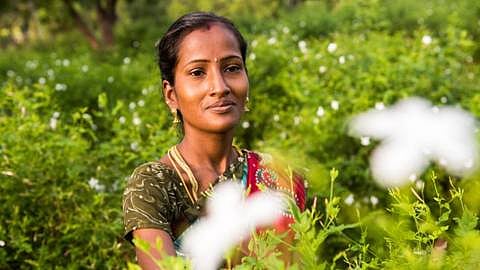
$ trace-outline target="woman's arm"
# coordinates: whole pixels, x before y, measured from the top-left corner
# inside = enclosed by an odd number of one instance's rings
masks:
[[[174,247],[173,242],[168,233],[162,230],[158,229],[148,228],[143,229],[138,229],[133,232],[134,239],[141,239],[149,244],[149,254],[147,254],[140,249],[141,248],[136,247],[136,252],[138,263],[143,270],[155,270],[160,269],[156,264],[153,258],[158,260],[165,256],[175,256],[176,254]],[[162,241],[162,250],[158,250],[156,247],[157,238]]]

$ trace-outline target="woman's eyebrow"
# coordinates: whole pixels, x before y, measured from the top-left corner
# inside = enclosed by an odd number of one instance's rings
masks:
[[[190,61],[185,65],[189,65],[193,63],[205,63],[212,62],[211,60],[207,59],[195,59]],[[219,62],[233,59],[237,59],[241,60],[242,58],[240,56],[236,55],[229,55],[224,57],[218,60],[221,61]]]

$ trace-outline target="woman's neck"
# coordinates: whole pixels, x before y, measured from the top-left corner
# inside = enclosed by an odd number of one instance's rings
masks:
[[[233,137],[233,132],[219,134],[190,132],[192,133],[186,133],[184,137],[177,147],[183,157],[193,171],[201,169],[203,171],[207,170],[213,172],[219,175],[224,172],[234,156],[232,145]]]

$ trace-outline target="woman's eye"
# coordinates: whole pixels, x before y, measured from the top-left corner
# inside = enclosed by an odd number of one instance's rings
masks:
[[[199,77],[203,75],[205,73],[200,69],[195,69],[191,71],[190,74],[191,76],[195,77]]]
[[[226,73],[227,72],[237,72],[241,70],[241,67],[237,65],[232,65],[225,68]]]

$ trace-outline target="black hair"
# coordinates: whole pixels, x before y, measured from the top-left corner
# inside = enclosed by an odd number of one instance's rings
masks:
[[[174,22],[156,45],[157,57],[157,62],[161,72],[162,80],[165,80],[174,85],[174,78],[175,70],[178,60],[179,45],[185,36],[195,30],[202,28],[207,28],[214,23],[218,23],[225,27],[233,33],[238,43],[244,65],[246,57],[247,44],[239,31],[231,21],[226,18],[207,12],[193,12],[183,15]]]

